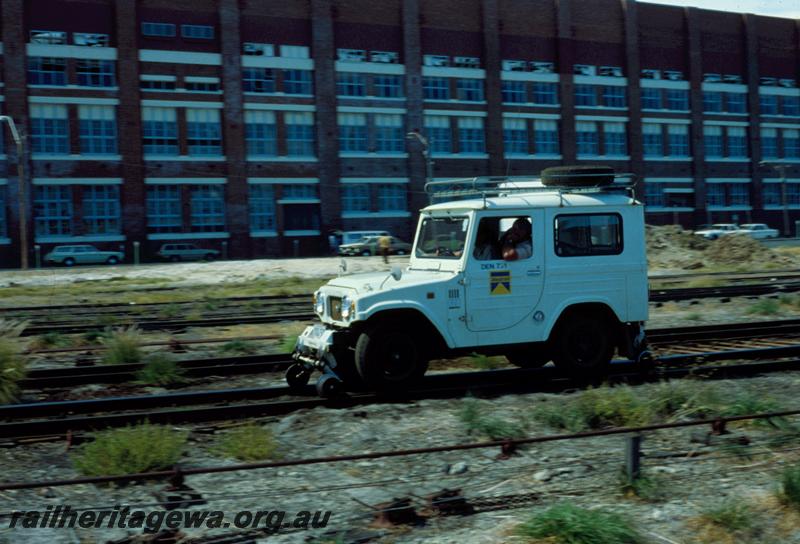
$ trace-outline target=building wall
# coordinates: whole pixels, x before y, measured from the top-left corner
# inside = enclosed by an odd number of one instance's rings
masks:
[[[9,135],[3,135],[4,159],[0,164],[0,266],[16,266],[20,255],[20,202],[27,212],[28,252],[33,262],[35,244],[42,255],[54,245],[85,242],[133,253],[135,242],[146,260],[166,241],[185,241],[220,249],[233,258],[325,253],[330,231],[384,228],[410,240],[419,208],[428,201],[423,189],[427,177],[450,178],[490,175],[533,176],[550,165],[602,163],[641,176],[637,190],[651,223],[765,222],[794,234],[794,220],[800,220],[800,25],[793,20],[615,0],[471,0],[457,4],[443,0],[309,0],[301,3],[263,0],[1,0],[2,113],[13,117],[24,136],[25,198],[17,178],[18,155]],[[423,140],[430,146],[430,161],[425,160]]]

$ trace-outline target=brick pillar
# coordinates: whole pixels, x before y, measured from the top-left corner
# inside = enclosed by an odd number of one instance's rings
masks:
[[[339,186],[338,128],[336,106],[336,83],[334,57],[335,48],[331,0],[311,0],[312,38],[312,54],[314,61],[314,71],[318,159],[318,172],[320,184],[321,212],[321,227],[322,239],[326,239],[328,230],[341,228],[341,204]]]
[[[423,96],[421,66],[422,53],[421,49],[420,16],[419,0],[406,0],[402,3],[403,45],[403,59],[406,71],[405,80],[407,113],[406,126],[407,130],[424,133]],[[424,186],[426,179],[426,163],[422,153],[422,146],[415,140],[409,140],[407,147],[409,151],[408,165],[409,185],[409,204],[412,215],[412,221],[416,220],[416,212],[428,204],[428,199],[424,191]]]
[[[561,105],[560,131],[561,135],[561,150],[564,164],[574,164],[576,160],[575,117],[573,73],[574,57],[574,49],[572,40],[571,19],[571,0],[555,0],[557,12],[557,65],[560,76],[560,86],[559,90]]]
[[[758,38],[756,22],[752,14],[743,14],[742,18],[745,42],[746,62],[746,81],[748,89],[748,105],[749,119],[748,136],[751,160],[749,174],[752,180],[750,196],[750,203],[753,210],[759,210],[763,208],[762,200],[762,173],[757,164],[762,160],[760,130],[759,74],[758,55]],[[747,211],[747,222],[752,222],[752,211]]]
[[[483,0],[482,9],[484,44],[484,60],[486,72],[485,88],[487,104],[486,132],[487,142],[487,151],[489,155],[489,175],[501,175],[505,172],[504,163],[504,152],[502,106],[501,71],[499,24],[497,0]]]
[[[32,211],[33,189],[31,182],[30,140],[26,138],[28,121],[26,39],[24,32],[24,0],[4,0],[0,8],[2,12],[3,60],[4,79],[5,113],[13,119],[24,142],[24,157],[17,157],[16,149],[7,126],[0,126],[9,158],[7,194],[8,204],[7,224],[11,247],[12,262],[7,264],[19,264],[21,250],[20,241],[20,181],[17,175],[18,160],[23,160],[26,201],[22,204],[26,211],[26,227],[28,246],[29,265],[33,266],[33,253],[34,237]]]
[[[705,171],[705,153],[703,135],[703,114],[702,85],[703,76],[702,57],[702,43],[699,25],[697,8],[685,8],[688,49],[688,59],[690,88],[691,136],[692,154],[694,159],[692,162],[695,196],[694,224],[711,223],[710,215],[706,210]]]
[[[628,127],[629,141],[630,167],[632,172],[640,176],[644,175],[641,102],[640,79],[640,63],[638,33],[638,14],[635,0],[622,0],[622,5],[624,18],[626,65],[626,72],[628,83],[628,93],[629,123]],[[644,194],[644,183],[639,183],[636,188],[637,196],[641,198]]]
[[[252,250],[249,235],[248,189],[247,180],[245,129],[244,125],[242,73],[241,63],[240,14],[238,0],[220,0],[219,5],[220,33],[222,61],[222,80],[224,92],[224,107],[221,118],[224,141],[224,149],[227,159],[226,213],[227,229],[230,234],[229,245],[229,256],[233,258],[252,257]]]
[[[128,0],[116,0],[115,5],[117,51],[118,51],[119,105],[117,110],[118,146],[122,161],[120,167],[123,183],[121,191],[122,217],[122,227],[127,241],[126,254],[133,255],[132,241],[140,241],[144,247],[146,239],[146,193],[144,185],[145,169],[139,166],[143,162],[142,141],[142,125],[140,105],[138,48],[137,43],[138,32],[136,3]]]

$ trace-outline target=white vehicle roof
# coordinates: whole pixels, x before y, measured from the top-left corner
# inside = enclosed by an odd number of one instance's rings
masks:
[[[625,194],[617,193],[594,192],[590,193],[567,193],[554,190],[550,192],[522,193],[515,193],[505,196],[488,196],[484,199],[473,199],[443,202],[427,206],[421,211],[434,213],[438,211],[471,210],[483,209],[492,210],[528,208],[547,208],[581,206],[624,206],[638,203]]]

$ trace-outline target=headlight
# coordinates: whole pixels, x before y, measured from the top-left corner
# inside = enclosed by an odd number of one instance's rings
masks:
[[[347,320],[351,319],[355,313],[355,301],[350,299],[349,296],[344,296],[342,299],[342,305],[341,314],[344,319]]]
[[[317,292],[314,295],[313,301],[314,305],[314,311],[320,316],[324,314],[325,308],[325,299],[323,294]]]

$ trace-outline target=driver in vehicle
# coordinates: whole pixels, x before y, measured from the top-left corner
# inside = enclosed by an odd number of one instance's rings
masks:
[[[532,254],[532,238],[531,240],[532,229],[530,221],[525,218],[519,218],[514,221],[511,228],[503,235],[501,240],[502,254],[503,259],[509,261],[529,258]]]
[[[484,219],[480,224],[476,237],[475,247],[473,251],[473,256],[478,260],[493,260],[499,258],[499,249],[497,245],[498,234],[497,233],[497,226]]]

